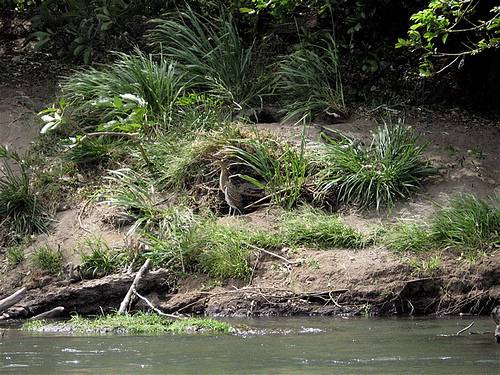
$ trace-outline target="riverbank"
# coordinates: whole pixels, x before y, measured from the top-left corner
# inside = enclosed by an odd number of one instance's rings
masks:
[[[43,217],[45,227],[42,233],[18,237],[4,231],[1,254],[0,299],[23,287],[29,289],[26,298],[6,313],[5,317],[26,318],[58,306],[64,307],[67,314],[95,314],[116,310],[128,289],[135,273],[145,257],[154,259],[155,269],[144,277],[139,292],[165,313],[196,314],[214,316],[344,315],[487,314],[500,300],[500,261],[497,232],[487,233],[471,245],[457,242],[450,243],[425,231],[436,215],[460,194],[470,194],[493,207],[490,211],[498,215],[494,201],[499,185],[499,130],[497,122],[455,108],[438,110],[425,107],[361,107],[348,119],[338,122],[315,121],[303,126],[292,123],[209,122],[210,128],[143,140],[146,154],[156,170],[148,176],[148,164],[133,143],[119,143],[96,157],[85,159],[87,150],[65,145],[66,138],[56,135],[35,136],[41,125],[34,113],[51,102],[55,92],[42,93],[30,90],[31,82],[21,79],[12,87],[2,86],[2,143],[9,143],[10,149],[25,152],[33,139],[41,157],[34,159],[31,185],[52,214]],[[340,201],[338,189],[319,203],[315,196],[317,167],[313,162],[307,165],[307,173],[292,181],[301,185],[289,208],[284,200],[263,199],[264,207],[251,207],[240,215],[230,216],[224,194],[219,188],[220,160],[215,155],[239,147],[246,152],[257,144],[281,153],[272,157],[299,156],[302,145],[312,155],[326,143],[320,134],[332,137],[341,135],[353,141],[349,145],[369,146],[380,125],[379,118],[388,113],[403,117],[420,138],[418,142],[430,144],[420,157],[437,172],[418,181],[420,186],[403,198],[395,198],[392,207],[360,208],[360,202]],[[280,181],[281,185],[273,180],[266,183],[261,196],[276,196],[289,181]],[[388,234],[399,228],[406,229],[401,223],[415,224],[417,231],[402,232],[397,245]],[[239,165],[231,172],[238,177],[250,171]],[[138,300],[132,310],[149,310],[148,305]],[[134,202],[123,202],[130,192],[139,192]],[[15,101],[15,89],[22,93],[23,102]],[[26,110],[27,115],[17,116],[19,105]],[[131,171],[130,175],[113,173],[125,168]],[[25,104],[38,101],[36,108]]]

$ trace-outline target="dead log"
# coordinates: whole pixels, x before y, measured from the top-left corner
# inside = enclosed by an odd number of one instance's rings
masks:
[[[136,275],[131,286],[130,287],[126,295],[120,305],[119,309],[117,313],[118,315],[122,315],[126,313],[128,309],[130,302],[131,297],[134,295],[133,291],[135,290],[143,275],[148,270],[150,263],[150,259],[148,258],[139,270]]]
[[[27,289],[24,287],[22,288],[11,295],[1,300],[0,301],[0,313],[6,310],[12,306],[16,304],[22,300],[26,294]]]
[[[65,311],[64,307],[57,307],[50,310],[30,318],[29,320],[41,320],[58,317]]]

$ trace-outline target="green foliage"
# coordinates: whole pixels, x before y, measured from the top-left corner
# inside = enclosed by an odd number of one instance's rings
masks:
[[[3,161],[3,169],[0,169],[0,225],[12,234],[14,238],[41,232],[45,230],[49,223],[49,216],[47,212],[40,201],[39,196],[34,192],[28,162],[15,152],[8,150],[6,147],[0,146],[0,157]]]
[[[437,58],[444,58],[446,62],[441,71],[468,55],[475,55],[489,49],[494,49],[500,47],[500,6],[494,6],[492,1],[485,13],[480,0],[430,0],[426,8],[413,14],[410,18],[411,23],[408,32],[407,39],[399,38],[396,48],[408,48],[413,52],[418,52],[421,57],[420,72],[422,76],[430,76],[435,70],[434,64]]]
[[[43,246],[37,250],[32,259],[33,266],[37,269],[52,275],[57,276],[61,272],[62,268],[62,256],[60,252],[53,249],[48,246]]]
[[[300,151],[288,143],[277,141],[271,138],[258,136],[253,138],[239,140],[236,144],[228,146],[222,151],[232,159],[236,161],[236,164],[244,167],[251,171],[249,174],[241,174],[240,177],[266,192],[272,198],[274,202],[284,207],[289,209],[296,205],[304,190],[307,178],[309,174],[309,161],[305,158],[304,151],[304,137]]]
[[[99,278],[114,273],[124,266],[126,261],[125,255],[126,254],[111,250],[107,244],[102,239],[95,237],[97,238],[90,238],[86,239],[80,249],[82,251],[81,262],[81,271],[83,276],[86,277]]]
[[[390,248],[398,251],[411,252],[426,252],[437,249],[443,249],[459,252],[467,258],[474,259],[478,255],[496,249],[500,244],[498,229],[500,225],[500,212],[497,201],[490,204],[486,201],[469,194],[455,196],[447,205],[439,208],[430,219],[430,223],[426,225],[417,222],[401,223],[388,230],[383,237],[383,242]]]
[[[442,262],[440,257],[436,255],[428,259],[409,258],[408,263],[413,273],[420,277],[431,277],[435,275],[439,270],[441,266]]]
[[[232,106],[237,110],[259,104],[262,97],[270,93],[272,86],[272,81],[256,61],[253,45],[247,47],[243,45],[237,28],[231,16],[227,15],[215,21],[197,14],[189,8],[185,12],[181,12],[166,19],[160,19],[154,20],[155,28],[150,32],[149,39],[156,49],[177,62],[185,70],[193,85]]]
[[[361,208],[388,206],[390,207],[396,198],[405,198],[418,189],[425,178],[436,172],[428,163],[423,160],[424,145],[420,145],[418,135],[410,128],[400,123],[396,124],[384,123],[373,136],[371,144],[367,147],[352,142],[344,144],[335,141],[325,136],[328,143],[317,157],[321,170],[318,175],[320,194],[336,194],[340,202],[357,204]]]
[[[435,215],[432,221],[432,230],[435,241],[439,243],[442,247],[449,248],[466,252],[472,252],[485,251],[500,246],[499,230],[500,226],[500,210],[497,202],[493,205],[489,205],[487,201],[479,199],[472,195],[463,195],[455,197],[451,200],[448,206],[441,207]]]
[[[209,220],[200,228],[199,233],[198,245],[200,250],[199,262],[203,270],[212,277],[245,279],[249,277],[251,270],[249,261],[250,251],[246,242],[246,232],[231,227],[219,225]]]
[[[383,242],[390,248],[402,252],[427,252],[434,248],[433,239],[432,235],[428,227],[412,222],[406,223],[402,222],[387,230],[389,231],[383,236]]]
[[[286,102],[286,119],[298,118],[311,120],[313,116],[321,113],[336,117],[346,116],[347,110],[345,104],[339,64],[339,59],[334,39],[330,38],[323,40],[323,45],[313,45],[309,46],[303,45],[294,53],[286,57],[280,62],[278,73],[280,77],[279,88]]]
[[[180,318],[176,320],[168,319],[157,314],[149,313],[139,312],[134,314],[119,315],[117,314],[102,316],[92,319],[87,318],[77,315],[73,315],[70,320],[63,323],[55,323],[61,330],[79,334],[98,333],[144,334],[150,334],[173,333],[181,334],[198,332],[205,333],[228,333],[232,327],[226,323],[211,319],[193,318]],[[23,330],[32,331],[36,331],[46,326],[51,327],[46,322],[32,321],[23,325]]]
[[[283,223],[282,222],[283,231],[282,235],[286,243],[296,245],[306,245],[322,247],[361,248],[366,244],[364,236],[360,233],[348,226],[340,217],[333,215],[329,215],[319,210],[313,209],[309,207],[304,207],[301,211],[287,214]]]
[[[172,207],[162,212],[162,217],[156,225],[150,226],[142,232],[142,241],[145,245],[145,250],[143,256],[150,259],[156,265],[166,267],[173,269],[181,269],[184,273],[187,267],[194,263],[197,252],[193,244],[197,234],[198,221],[191,210],[183,207]]]
[[[98,165],[106,165],[111,161],[122,157],[126,150],[126,143],[122,141],[118,141],[104,136],[90,138],[88,137],[84,137],[79,140],[75,140],[75,142],[70,149],[68,159],[80,167],[90,167]]]
[[[25,248],[22,245],[18,246],[13,246],[7,249],[6,256],[8,262],[10,266],[14,267],[21,263],[25,258],[24,249]]]
[[[72,111],[72,115],[80,119],[85,125],[92,121],[100,126],[100,130],[108,130],[133,131],[143,126],[148,120],[161,121],[166,125],[170,124],[175,113],[177,100],[184,95],[186,84],[184,74],[179,72],[175,64],[164,59],[157,61],[137,50],[133,55],[117,54],[118,60],[113,64],[100,69],[88,68],[66,78],[62,85],[63,97]]]

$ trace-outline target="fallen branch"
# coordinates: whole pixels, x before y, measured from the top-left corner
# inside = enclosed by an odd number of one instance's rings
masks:
[[[57,307],[50,310],[30,318],[29,320],[41,320],[58,317],[65,311],[64,307]]]
[[[294,264],[299,263],[296,261],[291,261],[288,259],[284,257],[272,252],[256,246],[250,244],[246,244],[251,248],[260,251],[284,261],[288,264]]]
[[[126,313],[128,309],[133,292],[140,281],[144,273],[148,270],[150,263],[150,259],[148,258],[140,269],[137,273],[134,279],[132,284],[123,300],[120,305],[119,309],[117,313],[118,315],[122,315]]]
[[[4,311],[21,301],[24,297],[26,293],[27,289],[24,287],[22,288],[11,295],[1,300],[0,301],[0,313]]]
[[[476,322],[472,322],[471,324],[457,332],[456,335],[459,335],[464,332],[471,328],[474,324]]]
[[[142,300],[154,311],[158,314],[172,319],[180,319],[184,317],[182,317],[178,315],[164,313],[164,312],[157,308],[145,297],[139,294],[134,287],[133,292],[136,296]]]

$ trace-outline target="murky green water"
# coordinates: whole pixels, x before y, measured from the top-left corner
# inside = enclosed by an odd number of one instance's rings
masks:
[[[65,373],[82,374],[180,374],[500,374],[500,345],[495,344],[491,334],[468,334],[458,337],[452,335],[469,324],[471,320],[394,319],[360,319],[348,320],[328,318],[303,318],[299,319],[268,319],[243,321],[258,332],[245,337],[233,336],[156,336],[152,337],[123,336],[72,337],[56,335],[36,335],[23,333],[13,329],[6,331],[0,342],[0,373],[39,374],[61,374]],[[471,331],[490,331],[494,328],[492,320],[474,318],[475,324]]]

